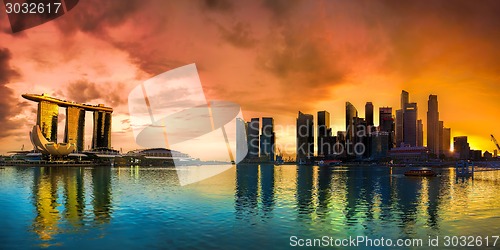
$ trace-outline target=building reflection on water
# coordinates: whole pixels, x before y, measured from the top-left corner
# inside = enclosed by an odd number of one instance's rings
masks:
[[[403,176],[405,169],[381,167],[345,167],[277,166],[265,164],[244,164],[211,179],[191,186],[180,186],[176,170],[171,168],[141,168],[137,167],[117,168],[104,167],[70,168],[56,167],[16,168],[12,173],[7,169],[0,179],[22,181],[21,187],[30,186],[29,208],[34,207],[27,221],[34,239],[42,241],[42,246],[53,244],[75,236],[97,231],[98,237],[117,233],[130,221],[143,227],[154,225],[155,230],[164,225],[183,228],[187,220],[200,214],[216,222],[225,221],[239,230],[260,231],[262,235],[291,233],[295,232],[313,235],[333,235],[337,236],[360,235],[406,237],[419,237],[446,232],[456,233],[458,229],[471,233],[478,233],[470,221],[487,224],[497,216],[500,204],[494,192],[500,188],[500,172],[478,173],[473,180],[457,183],[452,169],[445,169],[443,176],[431,178],[412,178]],[[497,228],[483,227],[481,232],[493,234]],[[185,228],[196,228],[200,222],[195,218],[190,226]],[[182,221],[178,216],[188,218]],[[22,221],[22,217],[16,219]]]
[[[235,211],[237,219],[251,220],[257,218],[261,218],[265,215],[271,217],[275,206],[290,206],[296,211],[297,221],[308,221],[331,222],[342,227],[353,228],[376,228],[377,223],[390,222],[397,226],[406,234],[411,235],[417,231],[417,227],[424,226],[434,230],[439,230],[440,222],[439,210],[445,205],[442,200],[450,191],[452,184],[447,175],[435,178],[410,178],[403,175],[403,169],[394,170],[386,167],[361,167],[355,168],[331,167],[291,166],[277,167],[271,165],[241,164],[236,167]],[[296,204],[288,204],[282,201],[286,192],[286,182],[295,182],[292,193]],[[279,171],[287,171],[290,173],[283,173]],[[275,196],[281,198],[276,201]]]
[[[95,168],[91,170],[91,178],[86,178],[84,168],[50,167],[40,167],[34,169],[34,178],[32,196],[33,202],[36,212],[36,216],[33,222],[33,231],[38,235],[41,240],[49,240],[53,239],[55,235],[72,231],[77,231],[88,221],[92,221],[97,224],[108,223],[111,217],[112,210],[111,169],[106,167],[100,168]],[[93,212],[92,218],[88,218],[89,214],[85,214],[87,202],[86,197],[91,198],[91,208]],[[85,195],[85,180],[91,180],[91,189],[92,194],[90,197]]]

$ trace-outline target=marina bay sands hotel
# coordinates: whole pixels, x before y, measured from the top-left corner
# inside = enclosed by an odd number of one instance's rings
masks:
[[[92,148],[111,148],[111,133],[112,115],[113,109],[102,104],[96,105],[81,104],[51,97],[44,94],[40,95],[32,94],[23,94],[22,97],[31,101],[38,102],[37,121],[36,125],[39,126],[42,135],[48,142],[57,143],[57,135],[59,107],[66,107],[66,119],[65,126],[64,143],[76,145],[76,151],[84,151],[85,111],[93,112],[93,127]]]

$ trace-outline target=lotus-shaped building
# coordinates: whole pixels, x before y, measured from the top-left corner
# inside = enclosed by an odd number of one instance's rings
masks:
[[[37,150],[45,154],[49,154],[55,156],[64,156],[69,154],[76,150],[76,145],[73,143],[59,143],[49,142],[43,135],[38,125],[35,125],[30,133],[30,137],[31,141],[35,148]]]

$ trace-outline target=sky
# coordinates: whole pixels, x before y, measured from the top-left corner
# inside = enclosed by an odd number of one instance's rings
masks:
[[[272,116],[279,126],[294,125],[299,110],[316,115],[319,110],[330,111],[334,131],[345,129],[345,101],[353,103],[363,118],[365,102],[372,101],[375,107],[375,124],[378,125],[378,107],[391,105],[394,111],[399,108],[399,95],[403,89],[410,93],[410,102],[418,102],[418,117],[424,121],[424,136],[426,132],[427,99],[430,94],[438,95],[440,118],[455,136],[468,135],[471,148],[492,151],[494,147],[489,134],[500,136],[499,120],[500,94],[500,1],[437,0],[433,1],[363,0],[356,1],[326,0],[231,1],[227,0],[153,1],[127,0],[83,0],[68,13],[45,24],[13,34],[4,7],[0,6],[0,148],[0,154],[25,147],[30,149],[29,131],[36,121],[36,104],[23,99],[22,93],[46,93],[63,99],[92,104],[102,103],[114,108],[112,136],[113,148],[126,151],[141,147],[134,142],[128,111],[127,96],[132,89],[148,79],[172,69],[196,62],[206,99],[232,101],[240,104],[245,118]],[[277,131],[277,144],[295,144],[295,131]],[[90,143],[91,118],[87,115],[86,144]],[[59,133],[62,140],[64,115],[61,111]]]

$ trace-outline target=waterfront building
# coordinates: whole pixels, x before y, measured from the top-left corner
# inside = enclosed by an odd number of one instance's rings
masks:
[[[93,133],[92,148],[111,148],[111,113],[99,111],[95,111],[93,115],[94,115],[94,122]]]
[[[400,97],[400,109],[396,111],[396,126],[395,130],[396,138],[396,145],[397,147],[401,146],[402,143],[404,143],[404,114],[406,105],[409,103],[409,94],[406,90],[402,90]]]
[[[76,150],[80,152],[84,150],[84,142],[85,120],[85,110],[79,107],[73,107],[71,106],[66,109],[66,113],[65,132],[64,143],[75,144],[76,146]]]
[[[317,115],[317,143],[318,151],[317,155],[320,156],[325,156],[329,154],[331,147],[329,139],[331,137],[330,118],[330,113],[326,111],[319,111]]]
[[[383,107],[379,108],[379,131],[387,132],[389,135],[388,140],[388,145],[389,149],[393,148],[395,137],[395,131],[394,119],[392,115],[392,107]]]
[[[297,120],[296,121],[296,133],[297,149],[296,154],[297,162],[302,163],[310,163],[314,154],[314,122],[313,115],[309,114],[305,114],[299,111]]]
[[[451,147],[451,128],[443,128],[443,138],[442,142],[444,154],[447,156],[449,156]]]
[[[43,100],[38,102],[37,119],[37,124],[40,128],[42,134],[46,139],[47,141],[57,143],[57,139],[58,119],[59,106],[57,104],[47,101]]]
[[[371,134],[370,139],[370,158],[373,160],[380,160],[386,158],[388,154],[389,148],[389,133],[385,131],[376,131]]]
[[[396,162],[424,162],[428,160],[428,149],[425,147],[419,147],[411,146],[413,147],[406,146],[404,147],[399,147],[391,149],[389,154],[390,158]]]
[[[439,119],[438,104],[437,95],[430,95],[428,101],[427,124],[427,146],[431,153],[436,154],[434,155],[439,155],[440,151],[439,132],[440,129],[439,124]]]
[[[454,146],[455,158],[462,160],[468,160],[470,156],[470,149],[467,136],[457,136],[459,137],[454,137]]]
[[[92,145],[92,149],[101,148],[111,149],[112,108],[104,106],[103,104],[95,105],[81,104],[51,97],[45,94],[40,95],[32,94],[23,94],[22,97],[31,101],[38,102],[37,121],[31,132],[31,140],[35,148],[42,153],[58,156],[67,155],[75,150],[80,151],[84,151],[85,112],[89,111],[94,113]],[[66,108],[66,117],[64,139],[64,143],[57,143],[57,137],[59,107]]]
[[[259,158],[259,139],[260,119],[258,118],[252,118],[250,122],[247,123],[247,133],[248,153],[248,159],[255,159]]]
[[[470,160],[477,161],[481,161],[482,159],[482,151],[480,150],[475,150],[471,149],[470,152]]]
[[[417,121],[418,113],[417,104],[415,103],[409,103],[405,106],[403,114],[404,118],[403,127],[403,140],[404,144],[409,145],[414,147],[417,146]]]
[[[416,146],[421,147],[423,146],[423,123],[421,119],[417,120],[417,141]]]
[[[396,140],[395,138],[396,143],[396,147],[400,147],[403,142],[404,142],[403,133],[403,110],[401,109],[397,110],[396,111],[396,119],[395,130],[395,134]]]
[[[275,140],[274,123],[274,119],[271,117],[263,117],[262,120],[262,130],[260,138],[260,159],[265,162],[271,161],[269,162],[271,162],[275,160]]]
[[[368,126],[373,127],[374,125],[374,108],[372,102],[367,102],[365,105],[365,117],[367,125]]]
[[[358,112],[356,108],[350,102],[346,102],[346,121],[345,119],[346,125],[346,148],[348,152],[353,152],[354,148],[354,147],[356,132],[355,123],[354,125],[355,120],[358,116]]]

